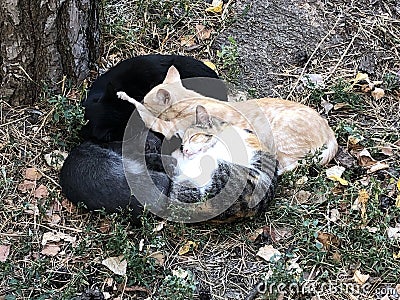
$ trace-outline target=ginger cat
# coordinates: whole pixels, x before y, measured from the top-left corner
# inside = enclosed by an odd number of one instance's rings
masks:
[[[201,105],[205,107],[207,111],[212,112],[212,116],[219,118],[236,126],[244,128],[250,122],[254,132],[263,144],[263,150],[270,153],[276,150],[276,157],[279,163],[278,171],[279,175],[296,167],[300,159],[304,158],[307,154],[322,150],[319,159],[319,164],[326,164],[335,156],[338,146],[333,130],[329,127],[328,122],[324,119],[313,109],[297,102],[274,98],[268,98],[254,99],[241,102],[235,102],[223,103],[214,99],[205,97],[183,87],[178,70],[171,66],[163,83],[153,88],[144,98],[144,105],[129,97],[123,92],[117,93],[119,97],[134,104],[147,127],[161,133],[168,139],[175,134],[181,135],[193,122],[196,106]]]

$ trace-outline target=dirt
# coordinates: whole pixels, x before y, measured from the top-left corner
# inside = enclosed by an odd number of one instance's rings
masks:
[[[258,96],[271,96],[288,97],[299,74],[316,73],[332,78],[354,76],[357,70],[369,73],[374,78],[381,78],[383,74],[391,70],[397,71],[400,67],[400,63],[398,53],[399,23],[393,20],[400,16],[400,1],[335,1],[277,0],[273,1],[255,0],[242,0],[236,2],[236,10],[240,16],[237,22],[219,37],[215,45],[216,49],[227,43],[227,37],[231,36],[237,41],[240,55],[239,64],[241,71],[239,78],[239,86],[244,90],[255,89]],[[383,26],[389,26],[385,30]]]

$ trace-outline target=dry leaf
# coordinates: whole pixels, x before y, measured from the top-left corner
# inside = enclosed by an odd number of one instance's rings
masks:
[[[396,198],[395,206],[398,208],[400,208],[400,194],[398,194]]]
[[[139,247],[139,252],[142,252],[144,247],[144,239],[141,239],[139,242],[139,246],[138,249]]]
[[[393,148],[390,146],[383,146],[382,148],[381,146],[381,151],[384,155],[388,156],[392,156],[393,154]]]
[[[378,100],[382,98],[383,96],[384,98],[385,93],[383,89],[381,88],[375,88],[371,93],[372,97],[376,100]]]
[[[34,192],[33,194],[35,198],[41,199],[43,198],[47,198],[49,194],[46,186],[45,186],[41,184]]]
[[[152,292],[145,287],[139,286],[127,286],[122,289],[126,292],[145,292],[145,293],[149,294]],[[148,297],[147,299],[149,299]]]
[[[295,194],[294,197],[298,204],[303,204],[309,202],[309,200],[311,197],[311,192],[303,190],[301,190]]]
[[[102,233],[108,233],[110,231],[111,225],[111,221],[106,219],[102,220],[100,224],[99,231]]]
[[[362,285],[365,283],[366,283],[370,276],[367,274],[363,274],[358,270],[357,269],[354,273],[353,279],[357,284]]]
[[[18,185],[18,190],[23,193],[25,193],[35,188],[36,187],[36,183],[32,181],[26,180],[23,181],[23,182]]]
[[[10,252],[10,245],[0,245],[0,262],[5,262],[7,259]]]
[[[197,243],[196,243],[192,241],[187,241],[189,242],[185,242],[187,243],[181,247],[178,252],[179,255],[183,255],[187,253],[192,249],[198,248],[197,247]]]
[[[46,245],[49,241],[54,242],[58,242],[62,240],[67,241],[65,242],[70,242],[73,244],[75,244],[76,240],[76,238],[64,233],[60,232],[46,232],[43,234],[42,241],[42,245]]]
[[[205,10],[208,12],[220,13],[222,12],[223,2],[222,0],[213,0],[211,6]]]
[[[39,180],[42,176],[42,174],[35,168],[27,168],[25,171],[25,179],[26,179],[30,180],[35,181]]]
[[[61,221],[61,217],[57,214],[53,214],[46,216],[46,219],[45,217],[46,222],[50,223],[50,225],[54,225],[59,223]]]
[[[400,178],[397,183],[397,188],[400,193]]]
[[[56,244],[45,244],[41,252],[41,254],[48,256],[54,257],[55,256],[60,252],[61,248]]]
[[[326,115],[327,114],[333,109],[334,105],[325,100],[323,100],[321,101],[321,105],[324,109]]]
[[[336,247],[338,247],[340,242],[339,243],[339,239],[334,235],[329,233],[323,232],[318,232],[317,240],[321,243],[326,251],[329,251],[331,247],[331,246]]]
[[[345,179],[341,178],[341,176],[345,170],[345,168],[341,166],[334,166],[326,170],[326,172],[327,178],[338,182],[342,185],[347,186],[348,184],[348,183]]]
[[[348,142],[349,144],[354,146],[355,145],[356,145],[365,138],[363,137],[358,135],[358,136],[349,135],[348,138]]]
[[[367,170],[367,174],[373,173],[379,171],[379,170],[388,169],[390,167],[387,163],[381,162],[380,161],[378,162],[370,167],[371,168]]]
[[[151,231],[153,232],[159,232],[163,229],[166,224],[166,222],[164,221],[162,221],[158,223],[156,227]]]
[[[215,71],[216,71],[216,67],[215,64],[208,60],[204,60],[203,63],[210,68]]]
[[[127,260],[123,258],[125,257],[122,255],[121,255],[117,257],[110,257],[106,259],[103,260],[102,263],[105,266],[115,274],[120,275],[122,276],[126,274],[127,266]]]
[[[367,149],[363,149],[357,156],[358,160],[360,166],[364,167],[368,167],[373,165],[377,163],[378,162],[374,159],[372,157]]]
[[[365,81],[369,82],[369,79],[368,74],[362,73],[363,72],[358,72],[354,80],[353,81],[353,85],[356,84],[361,81]]]
[[[211,35],[212,29],[207,29],[204,25],[200,24],[197,24],[196,27],[196,35],[200,40],[204,40],[209,39]]]
[[[338,209],[332,209],[330,212],[329,220],[332,222],[337,222],[335,221],[339,220],[340,216],[340,213]]]
[[[161,266],[164,266],[165,260],[165,255],[160,251],[152,253],[147,257],[155,258],[153,259],[155,259],[157,264]]]
[[[388,238],[391,239],[400,239],[400,222],[398,225],[397,223],[395,227],[388,227],[387,232]]]
[[[257,253],[256,255],[262,258],[267,261],[271,262],[275,262],[279,260],[281,256],[282,256],[280,252],[271,245],[267,245],[265,246],[260,248]]]
[[[344,103],[339,103],[335,104],[333,108],[334,110],[338,110],[342,108],[348,107],[351,106],[347,103],[342,102]]]
[[[393,254],[393,258],[396,259],[400,259],[400,251],[397,253],[394,252]]]
[[[366,220],[366,205],[368,201],[369,197],[369,193],[364,189],[363,189],[359,191],[357,201],[359,207],[361,211],[361,216],[364,221]]]
[[[341,260],[341,256],[339,252],[337,251],[335,251],[332,256],[332,258],[335,262],[339,263]]]
[[[66,209],[65,210],[69,213],[73,213],[77,212],[77,207],[71,202],[66,199],[63,199],[61,203],[62,207]]]
[[[181,37],[180,41],[180,45],[183,47],[191,47],[195,45],[195,40],[193,35],[186,35],[182,37]]]

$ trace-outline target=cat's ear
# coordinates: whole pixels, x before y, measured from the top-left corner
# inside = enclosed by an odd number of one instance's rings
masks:
[[[163,82],[164,84],[177,83],[181,83],[181,80],[179,72],[176,68],[172,65],[168,70],[167,74]]]
[[[157,102],[165,105],[169,105],[171,101],[171,96],[169,92],[167,90],[163,89],[159,89],[156,94],[156,96]]]
[[[212,122],[211,117],[208,113],[204,106],[200,105],[199,104],[196,108],[196,125],[207,126],[205,127],[210,127],[212,126]]]

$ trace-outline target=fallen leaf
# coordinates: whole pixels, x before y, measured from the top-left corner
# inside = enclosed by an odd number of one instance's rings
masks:
[[[222,11],[223,4],[223,0],[213,0],[211,6],[206,9],[207,12],[221,13]]]
[[[374,159],[373,159],[371,155],[367,149],[363,149],[359,154],[358,152],[358,157],[357,155],[358,161],[360,166],[364,167],[368,167],[373,165],[377,163],[378,162]]]
[[[186,35],[182,37],[181,37],[180,41],[180,45],[183,47],[191,47],[195,45],[196,43],[193,35]]]
[[[366,220],[366,205],[368,201],[369,197],[369,193],[364,189],[363,189],[359,191],[357,201],[359,205],[359,207],[361,211],[361,216],[364,221]]]
[[[378,161],[380,162],[378,162],[370,167],[371,168],[367,170],[367,174],[373,173],[379,171],[379,170],[388,169],[390,167],[389,164],[382,162]]]
[[[153,258],[155,259],[157,264],[160,266],[164,266],[165,260],[165,255],[160,251],[152,253],[147,257]]]
[[[374,233],[378,232],[379,229],[376,227],[371,227],[367,226],[363,229],[367,229],[367,231],[371,233]]]
[[[65,242],[70,242],[73,244],[75,244],[76,240],[76,238],[62,232],[53,232],[49,231],[44,233],[42,239],[42,245],[46,245],[49,241],[52,242],[58,242],[62,240],[67,241]]]
[[[195,26],[196,30],[196,35],[200,40],[204,40],[209,39],[211,35],[212,29],[207,29],[204,25],[200,24],[198,24]]]
[[[338,209],[332,209],[330,212],[329,220],[332,222],[335,222],[340,219],[340,213]]]
[[[125,292],[144,292],[148,294],[152,293],[151,292],[150,290],[145,287],[139,286],[125,286],[123,290]],[[149,299],[148,297],[147,299]]]
[[[54,257],[55,256],[60,252],[61,248],[56,244],[45,244],[41,252],[41,254],[48,256]]]
[[[388,156],[392,156],[393,154],[393,148],[390,146],[383,146],[382,148],[381,146],[381,151],[384,155]]]
[[[309,202],[309,200],[311,197],[311,192],[303,190],[299,190],[294,196],[295,199],[298,204],[303,204]]]
[[[68,153],[59,150],[55,150],[50,153],[44,155],[44,158],[47,164],[48,165],[56,170],[61,170],[63,164],[68,155]]]
[[[400,208],[400,194],[398,194],[396,198],[395,206],[398,208]]]
[[[341,103],[338,103],[334,105],[333,109],[336,110],[337,110],[351,106],[347,103],[343,103],[345,102]]]
[[[345,168],[341,166],[334,166],[326,170],[326,174],[328,179],[339,182],[342,185],[347,186],[348,184],[348,183],[345,179],[341,178],[341,176],[345,170]]]
[[[47,198],[49,194],[46,186],[45,186],[41,184],[34,192],[33,194],[35,198],[41,199],[43,198]]]
[[[216,68],[215,64],[208,60],[204,60],[203,63],[204,64],[212,70],[215,71],[217,70],[217,66]]]
[[[42,176],[42,174],[35,168],[27,168],[25,171],[25,179],[26,179],[30,180],[35,181],[39,180]]]
[[[159,232],[163,229],[166,224],[166,222],[164,221],[162,221],[158,223],[156,227],[151,231],[153,232]]]
[[[303,176],[301,177],[296,181],[296,185],[301,185],[305,184],[308,180],[308,177],[307,176]]]
[[[279,260],[281,258],[282,254],[276,249],[271,245],[267,245],[265,246],[260,248],[257,253],[256,255],[260,257],[269,262],[275,262]]]
[[[357,269],[354,273],[353,279],[357,284],[362,285],[368,280],[370,276],[367,274],[363,274],[358,270]]]
[[[397,182],[397,188],[400,193],[400,178]]]
[[[358,136],[350,135],[349,135],[348,138],[348,142],[349,144],[354,146],[355,145],[356,145],[364,139],[365,138],[359,135]]]
[[[203,63],[210,68],[215,71],[216,71],[217,68],[216,68],[215,64],[208,60],[204,60]]]
[[[389,239],[400,239],[400,223],[399,223],[394,227],[388,227],[387,230],[387,234]]]
[[[337,251],[335,251],[332,256],[332,258],[335,262],[339,263],[341,260],[341,256],[339,252]]]
[[[127,260],[123,258],[125,257],[122,255],[121,255],[117,257],[110,257],[106,259],[103,260],[102,263],[105,266],[115,274],[120,275],[122,276],[126,274],[127,266]]]
[[[325,100],[323,100],[321,101],[321,105],[324,109],[326,115],[327,114],[333,109],[334,105],[329,102]]]
[[[362,73],[363,72],[358,72],[354,80],[353,81],[353,85],[359,83],[361,81],[365,81],[369,82],[369,79],[368,74]]]
[[[58,224],[61,220],[61,217],[57,214],[51,214],[51,215],[46,217],[45,220],[52,225]]]
[[[271,227],[273,226],[266,225],[265,227],[259,228],[253,233],[249,236],[249,240],[257,244],[261,244],[266,242],[270,242],[272,240],[273,242],[277,242],[292,235],[292,233],[290,229],[281,227],[282,228]]]
[[[0,245],[0,262],[5,262],[7,259],[9,255],[10,251],[10,245]]]
[[[338,238],[334,235],[329,233],[323,232],[318,232],[317,240],[321,243],[326,251],[329,251],[332,245],[334,248],[338,247],[340,242]]]
[[[36,183],[32,181],[26,180],[23,181],[23,182],[19,184],[17,188],[20,192],[25,193],[29,191],[34,189],[36,187]]]
[[[323,76],[320,74],[306,74],[305,76],[301,78],[303,84],[308,87],[311,88],[324,88],[325,86]]]
[[[385,93],[383,89],[381,88],[375,88],[371,93],[372,97],[376,100],[378,100],[384,97]]]
[[[69,213],[73,213],[77,212],[77,207],[73,203],[66,199],[63,199],[61,203],[62,207]]]
[[[393,258],[396,259],[400,259],[400,251],[397,253],[394,252],[393,254]]]
[[[185,242],[187,243],[181,247],[178,252],[179,255],[183,255],[187,253],[192,249],[198,248],[197,247],[197,243],[196,243],[192,241],[187,241],[189,242]]]

